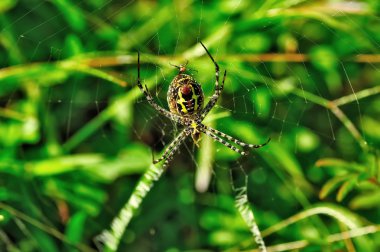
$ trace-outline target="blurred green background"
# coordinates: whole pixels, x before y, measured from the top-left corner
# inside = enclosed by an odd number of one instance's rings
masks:
[[[208,100],[214,89],[215,69],[198,42],[203,41],[223,69],[228,71],[225,89],[216,107],[205,120],[206,124],[249,143],[263,143],[269,136],[273,139],[268,146],[242,157],[204,136],[199,149],[189,139],[143,201],[121,241],[119,251],[237,251],[255,249],[256,245],[249,230],[234,206],[234,186],[243,185],[247,179],[248,198],[267,246],[276,251],[380,251],[380,162],[379,157],[380,135],[380,70],[380,4],[377,0],[359,1],[326,0],[322,1],[291,0],[287,1],[210,1],[32,0],[1,0],[0,8],[0,251],[95,251],[94,237],[109,226],[127,200],[140,177],[152,162],[151,152],[158,156],[178,132],[177,126],[156,114],[136,87],[137,69],[137,50],[141,52],[141,77],[159,104],[166,108],[166,93],[171,80],[178,71],[168,63],[180,64],[188,60],[191,73],[202,85]]]

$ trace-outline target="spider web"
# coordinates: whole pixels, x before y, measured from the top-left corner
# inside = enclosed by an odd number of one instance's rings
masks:
[[[120,50],[132,51],[136,49],[158,58],[168,55],[180,55],[187,50],[186,46],[201,47],[196,43],[201,40],[209,42],[208,48],[221,67],[221,71],[228,70],[225,89],[213,111],[205,120],[207,124],[243,141],[258,144],[271,137],[274,147],[293,151],[287,156],[303,158],[323,144],[332,147],[349,143],[368,149],[366,136],[363,132],[363,102],[357,94],[372,84],[369,80],[363,85],[357,76],[352,77],[353,62],[368,51],[355,48],[353,59],[343,60],[336,57],[335,70],[324,76],[327,66],[315,64],[319,56],[334,57],[323,49],[323,41],[306,32],[304,27],[295,21],[284,24],[262,24],[257,30],[267,35],[262,37],[257,34],[247,37],[241,36],[228,42],[235,46],[234,52],[226,50],[224,38],[212,37],[207,27],[211,6],[202,1],[200,10],[191,17],[193,25],[189,34],[196,34],[192,44],[181,45],[189,36],[180,29],[185,21],[179,14],[183,6],[177,5],[169,6],[176,9],[169,18],[163,21],[154,16],[148,18],[144,16],[136,20],[136,24],[140,23],[151,24],[144,43],[140,44],[132,36],[120,41],[129,43],[116,46]],[[61,40],[66,39],[66,45],[77,39],[64,37],[67,32],[76,27],[67,20],[67,26],[56,27],[56,22],[66,18],[65,7],[52,1],[36,1],[21,5],[26,9],[13,8],[0,31],[4,34],[11,32],[16,35],[13,39],[17,49],[14,54],[26,55],[18,61],[14,59],[13,64],[36,62],[55,62],[63,60],[70,55]],[[67,78],[63,86],[47,86],[45,100],[49,113],[66,114],[64,118],[59,118],[57,127],[61,127],[63,144],[84,126],[78,118],[86,118],[88,122],[99,116],[112,103],[112,99],[125,92],[123,88],[109,86],[104,79]],[[259,204],[263,197],[260,187],[265,187],[274,172],[280,178],[293,171],[284,169],[280,172],[268,170],[266,163],[271,147],[252,152],[248,158],[233,154],[226,146],[215,143],[212,167],[199,177],[193,176],[198,190],[205,191],[209,186],[213,192],[218,192],[218,180],[229,177],[232,188],[247,187],[244,183],[248,181],[248,190],[253,190],[254,204]],[[134,103],[134,121],[127,124],[133,133],[132,140],[149,145],[157,154],[174,139],[179,129],[175,124],[159,115],[149,107],[144,97],[140,96]],[[76,33],[78,39],[92,51],[106,52],[115,48],[114,42],[108,36],[102,44],[91,45],[91,41],[85,41],[91,33],[98,32],[100,19],[106,25],[113,20],[134,9],[139,4],[134,1],[114,1],[110,0],[91,5],[85,1],[78,1],[71,6],[87,10],[87,16],[95,19],[84,33]],[[176,70],[151,61],[146,63],[142,62],[141,71],[143,82],[153,81],[150,90],[158,104],[167,109],[166,92],[171,80],[176,75]],[[195,70],[192,74],[202,84],[207,98],[213,94],[215,70],[208,57],[198,58],[198,51],[191,56],[189,67]],[[180,167],[193,171],[201,170],[199,150],[188,140],[175,156],[169,169]],[[379,45],[375,36],[365,29],[345,12],[335,8],[330,16],[342,17],[357,30],[355,36],[369,42],[374,50],[369,53],[377,52]],[[98,150],[110,149],[105,153],[116,152],[125,141],[116,142],[110,135],[113,130],[121,131],[124,125],[104,124],[95,133],[105,142]],[[236,23],[236,15],[247,3],[239,1],[225,7],[218,30],[222,34]],[[344,39],[344,31],[339,30],[340,23],[332,23],[330,18],[322,21],[323,31],[329,33],[336,39]],[[327,106],[322,106],[317,102],[338,100],[353,95],[353,101],[337,112]],[[171,52],[166,45],[167,35],[160,27],[171,23],[176,37],[176,42]],[[142,37],[138,24],[126,27],[112,27],[118,32]],[[310,60],[297,40],[320,48]],[[281,29],[286,30],[280,38],[286,42],[279,45],[266,39]],[[124,77],[129,85],[134,85],[137,73],[134,64]],[[20,95],[16,91],[0,99],[5,107]],[[336,142],[344,130],[349,131],[352,138],[344,142]],[[378,72],[377,65],[370,63],[362,67],[367,71]],[[272,201],[276,200],[276,192],[267,192],[265,197]],[[261,41],[267,48],[252,48],[252,45]],[[352,9],[360,11],[366,6],[353,4]],[[349,156],[351,150],[346,150],[341,156]],[[114,71],[123,72],[126,68],[116,68]],[[70,9],[71,15],[75,19],[75,11]],[[312,29],[316,25],[311,21],[309,25]],[[172,58],[174,64],[182,62]],[[34,34],[46,34],[42,38]],[[280,167],[285,164],[278,163],[274,165]],[[213,173],[209,178],[206,172]],[[6,48],[0,52],[5,55]],[[256,54],[264,57],[257,59]],[[63,88],[71,92],[62,92]],[[278,59],[280,53],[284,58]]]

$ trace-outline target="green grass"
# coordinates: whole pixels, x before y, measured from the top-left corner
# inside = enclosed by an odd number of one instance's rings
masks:
[[[96,251],[96,239],[106,230],[120,229],[115,241],[119,251],[236,251],[257,249],[262,236],[266,247],[278,251],[380,251],[380,163],[379,158],[380,78],[380,4],[375,1],[179,1],[139,1],[7,0],[0,4],[0,251]],[[205,120],[205,124],[250,143],[262,143],[270,136],[272,140],[267,146],[242,157],[204,135],[198,149],[189,139],[165,171],[152,164],[151,151],[158,157],[180,129],[151,109],[137,86],[137,51],[141,52],[141,72],[143,81],[159,104],[166,108],[166,91],[176,71],[169,63],[180,64],[188,60],[193,75],[202,85],[208,100],[214,89],[214,67],[200,45],[200,40],[206,45],[223,70],[228,71],[225,89],[217,105]],[[121,209],[127,209],[128,217],[120,227],[112,226],[112,220],[120,220]],[[158,177],[148,177],[153,171]]]

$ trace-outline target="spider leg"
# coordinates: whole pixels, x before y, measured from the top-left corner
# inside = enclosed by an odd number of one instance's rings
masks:
[[[167,158],[166,158],[162,167],[162,169],[166,169],[166,167],[170,164],[168,163],[172,160],[176,150],[179,148],[177,146],[174,150],[173,148],[173,151],[168,154]]]
[[[205,107],[203,111],[202,110],[201,119],[203,120],[209,112],[215,105],[218,99],[222,92],[224,87],[224,83],[226,78],[227,71],[225,69],[224,74],[222,84],[220,87],[217,85],[216,84],[215,92]]]
[[[189,135],[189,131],[186,127],[186,129],[182,130],[182,132],[178,134],[178,135],[170,144],[166,149],[161,157],[155,160],[153,159],[153,164],[155,164],[160,162],[163,160],[167,160],[169,156],[173,155],[178,149],[180,145],[184,142],[185,138]]]
[[[248,152],[244,151],[241,150],[237,148],[231,144],[226,141],[216,134],[215,134],[211,131],[207,130],[204,126],[203,124],[202,126],[197,129],[202,132],[216,141],[217,141],[222,144],[234,151],[242,155],[248,155]]]
[[[271,138],[267,138],[269,139],[264,143],[262,144],[249,144],[241,141],[224,133],[212,128],[202,124],[206,131],[209,131],[219,136],[235,143],[243,147],[254,148],[260,148],[266,145],[270,142]]]
[[[226,76],[227,71],[224,71],[224,75],[223,80],[221,85],[219,85],[219,66],[212,56],[211,54],[202,42],[200,42],[200,43],[205,50],[209,57],[211,59],[215,66],[215,80],[216,78],[215,85],[215,91],[213,95],[203,110],[201,114],[201,119],[203,119],[214,106],[216,103],[224,87],[224,84]]]
[[[141,82],[140,73],[140,52],[138,52],[138,75],[137,84],[139,88],[146,98],[149,104],[157,111],[161,114],[171,119],[180,124],[183,124],[181,120],[180,116],[172,114],[167,110],[163,108],[156,103],[151,95],[148,90],[147,86],[145,84],[143,88],[143,86]]]

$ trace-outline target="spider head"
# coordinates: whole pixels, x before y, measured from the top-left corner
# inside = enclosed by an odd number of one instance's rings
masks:
[[[176,67],[179,71],[178,75],[179,74],[182,74],[186,72],[186,71],[191,72],[196,72],[198,71],[187,67],[188,63],[188,62],[187,60],[185,64],[178,65],[180,66],[169,63],[171,66]]]
[[[184,73],[187,69],[188,62],[187,60],[185,64],[178,65],[180,66],[169,63],[171,66],[175,67],[179,70],[179,74]]]

